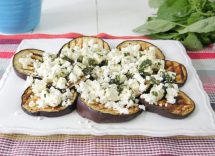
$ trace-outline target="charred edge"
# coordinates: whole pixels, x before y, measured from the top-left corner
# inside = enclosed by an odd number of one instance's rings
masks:
[[[24,108],[22,104],[22,110],[29,115],[33,116],[37,116],[52,117],[58,117],[66,115],[72,112],[76,107],[75,103],[73,103],[73,104],[69,106],[64,109],[59,111],[51,112],[42,111],[32,112]]]
[[[169,112],[165,109],[161,107],[157,106],[151,106],[147,104],[145,104],[146,110],[147,111],[153,113],[155,113],[164,117],[166,117],[172,119],[183,119],[189,116],[194,111],[195,107],[194,105],[194,109],[189,113],[183,116],[179,115],[173,114]]]
[[[135,118],[140,114],[141,114],[142,110],[139,111],[133,114],[125,115],[114,115],[106,113],[103,113],[93,109],[89,107],[81,101],[80,96],[77,101],[77,109],[76,109],[79,115],[83,117],[91,120],[98,123],[114,123],[125,122],[131,120]]]

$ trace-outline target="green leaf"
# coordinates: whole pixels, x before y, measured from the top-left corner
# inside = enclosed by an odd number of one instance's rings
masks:
[[[195,34],[196,33],[189,33],[187,37],[186,37],[184,41],[182,41],[182,42],[187,49],[190,50],[199,50],[203,49],[203,46],[201,42]]]
[[[148,35],[150,37],[154,39],[172,39],[179,35],[178,33],[160,33],[156,34]]]
[[[142,33],[146,35],[147,34],[153,34],[161,32],[165,32],[175,27],[176,25],[175,23],[165,20],[159,19],[155,19],[150,21],[149,21],[142,25],[138,27],[133,30],[135,32]]]
[[[196,22],[205,18],[205,17],[200,14],[201,13],[195,12],[191,14],[191,15],[187,20],[187,24],[189,25]]]
[[[199,35],[198,37],[201,41],[203,45],[207,45],[211,44],[211,41],[209,37],[204,35]]]
[[[188,1],[186,0],[166,0],[165,3],[162,4],[158,10],[157,15],[159,18],[168,20],[173,21],[177,21],[182,19],[180,18],[183,18],[189,16],[191,12],[191,6],[190,6]]]
[[[211,32],[210,36],[209,36],[212,43],[214,43],[215,41],[215,31],[213,32]]]
[[[158,8],[167,0],[149,0],[149,6],[152,8]]]
[[[210,17],[196,22],[188,26],[184,29],[178,32],[181,34],[189,32],[205,33],[212,31],[214,31],[215,29],[215,16],[211,17]]]

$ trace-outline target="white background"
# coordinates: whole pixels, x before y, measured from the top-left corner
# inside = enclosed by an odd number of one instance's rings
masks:
[[[41,19],[39,26],[34,30],[29,33],[38,33],[59,34],[71,32],[79,33],[87,35],[95,35],[102,32],[107,33],[114,35],[139,35],[132,32],[132,29],[144,23],[148,16],[152,15],[155,11],[148,6],[148,0],[43,0]]]

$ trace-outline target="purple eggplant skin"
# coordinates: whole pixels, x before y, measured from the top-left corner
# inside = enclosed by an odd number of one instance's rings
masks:
[[[146,111],[153,113],[155,113],[164,117],[166,117],[172,119],[183,119],[190,115],[191,114],[187,114],[186,116],[181,116],[173,114],[164,109],[160,108],[157,108],[157,107],[147,103],[147,105],[145,102],[144,106],[146,107]]]
[[[67,107],[63,110],[53,112],[49,112],[43,111],[32,112],[28,110],[23,107],[22,108],[23,111],[29,115],[33,116],[37,116],[52,117],[58,117],[63,116],[69,114],[75,110],[76,106],[75,102],[74,104],[71,105]]]
[[[79,95],[79,98],[77,100],[77,107],[76,109],[79,115],[83,117],[91,120],[97,123],[114,123],[125,122],[131,120],[135,118],[139,115],[141,114],[142,110],[139,110],[138,112],[131,114],[113,115],[114,114],[105,113],[99,112],[101,111],[94,110],[86,105],[81,99]]]
[[[28,75],[27,75],[23,73],[18,72],[16,69],[17,68],[13,68],[15,73],[16,73],[17,76],[24,80],[26,80]]]
[[[172,119],[183,119],[187,117],[192,114],[192,113],[195,109],[195,105],[194,101],[187,96],[184,92],[180,91],[180,97],[176,99],[176,104],[168,104],[168,107],[163,106],[161,107],[157,105],[151,104],[150,104],[144,100],[145,99],[140,98],[140,103],[144,105],[146,109],[146,111],[158,114],[165,117]],[[177,108],[184,105],[190,106],[189,108],[187,107],[188,112],[184,114],[184,111],[186,111],[186,110],[182,110],[177,114],[173,113],[175,109],[179,109]],[[187,98],[187,104],[185,103],[186,101]]]

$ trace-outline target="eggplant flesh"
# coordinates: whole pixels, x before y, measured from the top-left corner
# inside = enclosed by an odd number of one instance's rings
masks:
[[[145,105],[146,109],[146,111],[156,113],[162,116],[174,119],[181,119],[185,118],[191,114],[194,110],[195,108],[195,104],[193,100],[187,95],[184,92],[180,91],[179,91],[178,95],[176,98],[176,102],[177,103],[173,104],[168,103],[166,99],[159,100],[157,105],[153,104],[150,104],[143,99],[140,98],[140,102]]]
[[[65,115],[70,113],[76,108],[76,104],[77,94],[75,91],[73,94],[73,98],[71,104],[72,105],[66,106],[62,106],[60,105],[56,107],[51,107],[51,106],[43,108],[39,108],[35,106],[36,107],[31,107],[29,106],[29,102],[37,98],[33,94],[31,87],[28,87],[24,92],[22,96],[22,101],[21,106],[24,112],[30,115],[35,116],[55,117],[57,117]]]
[[[39,61],[42,62],[43,60],[42,56],[44,51],[35,49],[25,49],[23,50],[22,50],[15,54],[13,58],[13,68],[14,70],[17,75],[18,76],[23,79],[24,79],[28,78],[26,77],[32,75],[34,71],[33,65],[28,65],[28,67],[27,68],[23,68],[23,66],[19,61],[20,58],[25,58],[27,55],[32,54],[32,57],[31,58]]]
[[[165,58],[165,56],[161,50],[156,46],[151,43],[145,41],[139,40],[128,40],[123,42],[119,44],[118,44],[116,48],[119,50],[121,50],[123,48],[127,47],[129,45],[140,45],[140,50],[142,51],[148,49],[150,47],[154,47],[156,48],[155,53],[157,59],[161,59],[164,60]]]
[[[77,101],[77,107],[76,109],[79,115],[83,117],[91,120],[98,123],[116,123],[128,121],[133,119],[140,115],[142,111],[138,106],[134,107],[131,107],[129,110],[129,114],[119,114],[118,111],[115,111],[112,109],[105,108],[103,104],[97,104],[99,103],[91,104],[90,104],[86,102],[79,96],[79,97]]]
[[[187,72],[186,67],[182,64],[175,61],[173,61],[165,60],[165,69],[168,71],[175,72],[176,74],[176,76],[175,83],[178,84],[179,87],[182,87],[185,83],[187,79]]]

